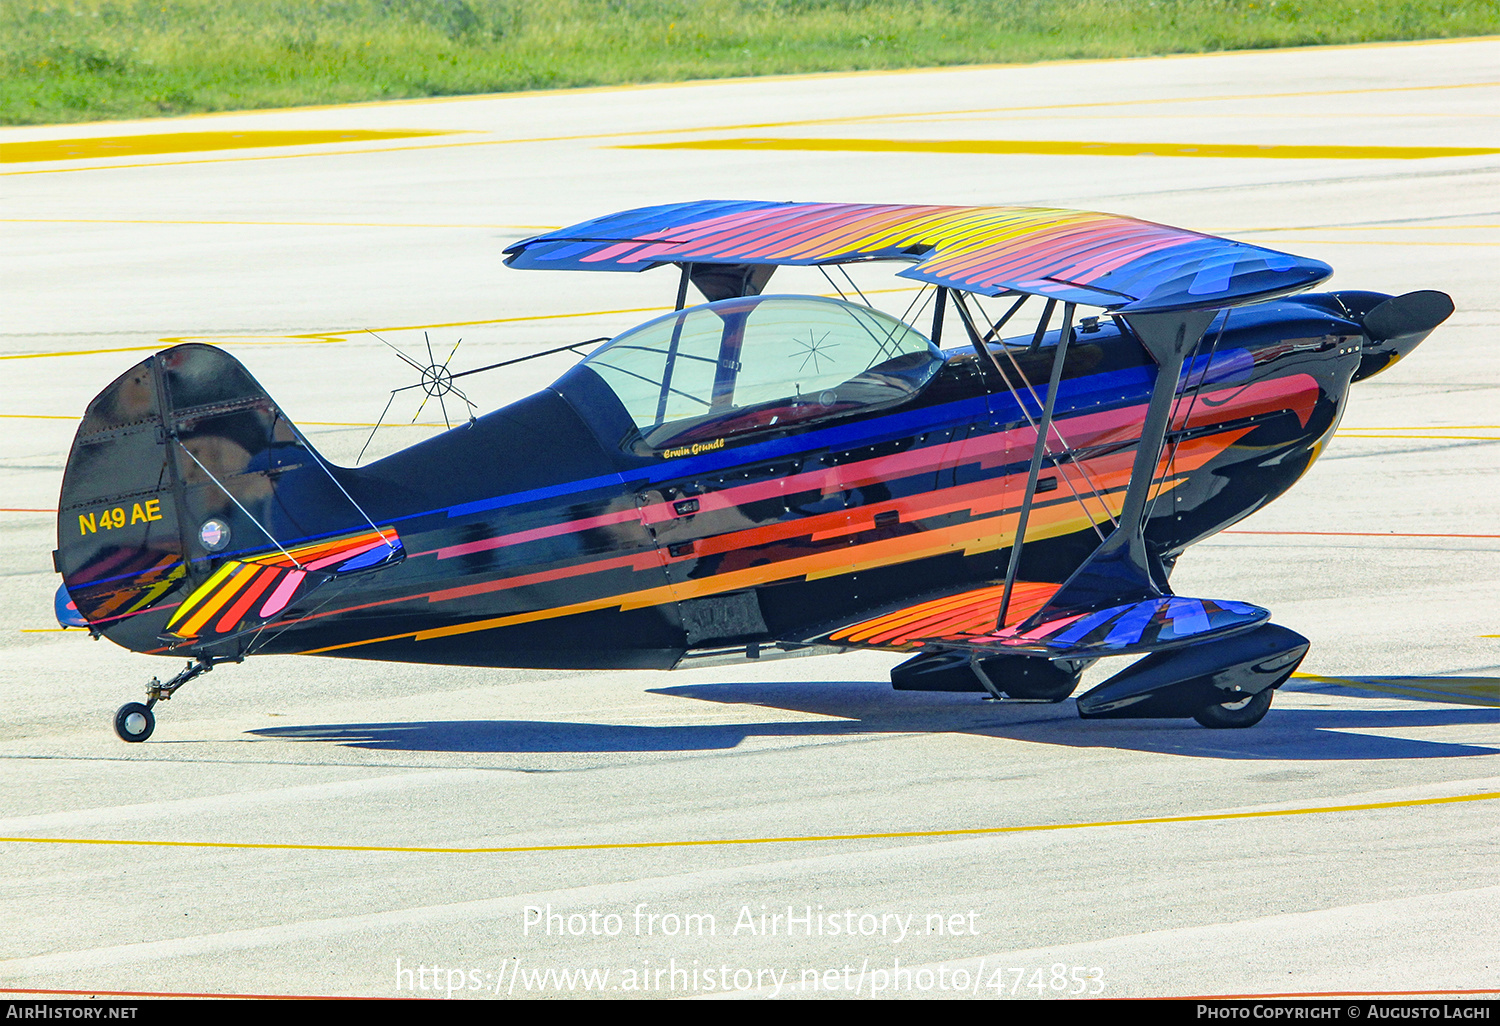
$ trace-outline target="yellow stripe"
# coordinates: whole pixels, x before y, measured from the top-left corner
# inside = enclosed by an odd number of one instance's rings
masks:
[[[977,828],[767,837],[493,847],[424,847],[170,841],[74,838],[0,837],[0,842],[20,843],[222,849],[379,852],[430,854],[501,854],[595,850],[661,849],[690,847],[952,837],[968,837],[1095,828],[1247,820],[1419,807],[1493,800],[1500,797],[1500,791],[1478,794],[1337,806],[1100,821]]]
[[[25,175],[195,164],[288,159],[397,152],[420,149],[525,144],[707,132],[740,131],[754,128],[847,123],[865,123],[899,117],[940,117],[955,114],[1110,107],[1255,99],[1259,100],[1292,99],[1316,96],[1365,95],[1395,92],[1405,93],[1438,90],[1488,88],[1497,85],[1495,81],[1421,86],[1160,98],[1134,101],[1111,101],[949,111],[895,115],[831,118],[724,126],[702,126],[694,128],[584,134],[568,136],[500,139],[432,143],[353,150],[324,150],[289,154],[101,165],[0,172],[4,176]],[[707,84],[719,85],[737,82],[764,82],[764,78],[733,78],[558,91],[565,93],[671,88]],[[906,75],[938,71],[949,73],[962,68],[932,68],[809,74],[772,77],[792,81],[867,75]],[[388,102],[384,105],[411,103],[456,102],[487,98],[482,95],[449,99],[425,98]],[[1472,40],[1429,40],[1416,43],[1368,44],[1328,47],[1334,49],[1392,45],[1428,45]],[[548,90],[528,93],[488,94],[493,97],[543,96]],[[1049,62],[1055,65],[1100,63],[1110,59]],[[1213,54],[1171,55],[1154,58],[1223,56],[1232,51]],[[979,70],[1010,65],[970,65],[966,70]],[[295,109],[344,109],[345,104],[328,107],[290,108]],[[1278,53],[1275,49],[1255,53]],[[1299,53],[1312,48],[1299,48]]]
[[[215,586],[237,568],[247,565],[238,561],[229,560],[222,566],[201,586],[194,591],[182,605],[166,626],[169,631],[175,624],[189,613],[195,604],[211,593]]]
[[[281,131],[224,131],[184,132],[42,140],[23,142],[0,142],[0,163],[15,163],[108,158],[158,154],[376,141],[454,134],[446,131],[418,130],[285,130]]]
[[[274,572],[255,563],[239,564],[239,570],[213,595],[206,599],[202,607],[176,633],[189,637],[195,637],[201,628],[229,602],[258,572]]]
[[[534,315],[419,325],[401,325],[275,336],[250,335],[162,337],[157,345],[106,348],[83,350],[0,355],[0,360],[30,359],[123,353],[159,351],[163,344],[170,346],[191,342],[213,342],[245,345],[328,344],[342,342],[368,333],[425,330],[460,327],[653,313],[669,311],[671,307],[660,305],[644,308],[629,308],[556,314]],[[920,286],[913,285],[886,289],[864,289],[865,295],[918,292]],[[373,426],[368,424],[334,425],[337,426]],[[77,417],[57,417],[63,419],[77,420]],[[31,415],[10,415],[18,417]]]
[[[1449,704],[1500,707],[1500,678],[1386,677],[1337,677],[1295,672],[1294,677],[1312,682],[1330,684],[1393,695],[1399,697]]]
[[[1500,149],[1477,147],[1360,146],[1206,144],[1020,140],[918,140],[743,138],[639,144],[624,144],[611,147],[625,149],[701,149],[738,150],[1048,155],[1292,159],[1419,159],[1497,154]]]

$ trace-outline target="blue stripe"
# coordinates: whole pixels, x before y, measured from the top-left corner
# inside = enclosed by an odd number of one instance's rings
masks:
[[[914,410],[699,455],[664,460],[617,474],[608,474],[469,502],[400,517],[388,523],[440,513],[453,518],[605,488],[637,487],[825,448],[834,450],[913,436],[931,430],[957,426],[976,421],[997,420],[1010,424],[1025,422],[1025,414],[1013,395],[1007,392]],[[1082,412],[1094,413],[1141,403],[1150,391],[1155,368],[1141,367],[1099,373],[1061,382],[1054,415],[1059,422]],[[1224,366],[1226,378],[1245,367],[1248,354],[1241,350],[1222,350],[1213,357],[1209,380],[1215,380]],[[1201,373],[1201,365],[1195,362],[1194,369]],[[1045,392],[1045,386],[1038,388],[1039,397]]]
[[[627,471],[559,484],[508,495],[477,500],[434,511],[452,518],[607,487],[617,487],[626,482],[635,487],[825,448],[834,450],[913,436],[928,431],[995,417],[1008,423],[1024,422],[1025,416],[1011,393],[999,393],[986,397],[978,397],[736,447],[707,454],[664,460]],[[1078,412],[1098,412],[1118,406],[1139,404],[1150,388],[1153,369],[1142,367],[1096,374],[1060,383],[1055,416],[1059,422]],[[1215,356],[1215,366],[1228,355]]]
[[[1204,633],[1212,629],[1202,601],[1186,598],[1173,598],[1167,606],[1167,615],[1171,620],[1171,630],[1173,638],[1182,638]]]
[[[1160,599],[1150,599],[1133,605],[1116,623],[1104,640],[1103,644],[1116,647],[1133,644],[1142,638],[1147,627],[1163,604]]]
[[[451,518],[560,496],[605,487],[619,487],[625,484],[618,473],[594,477],[471,502],[429,512],[445,512]],[[410,515],[399,519],[408,519],[412,516],[424,516],[428,513]]]
[[[1049,647],[1061,647],[1068,646],[1090,633],[1096,628],[1106,623],[1120,613],[1119,607],[1112,607],[1091,614],[1074,624],[1061,634],[1053,638],[1043,639],[1043,643]]]

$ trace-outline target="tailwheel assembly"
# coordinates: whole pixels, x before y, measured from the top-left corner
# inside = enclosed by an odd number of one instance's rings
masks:
[[[184,670],[165,683],[155,678],[146,686],[147,703],[132,702],[122,705],[115,714],[114,729],[118,736],[126,742],[142,742],[151,736],[155,725],[153,707],[159,701],[169,700],[175,691],[201,674],[211,671],[216,662],[225,660],[199,656],[196,662],[189,662]]]

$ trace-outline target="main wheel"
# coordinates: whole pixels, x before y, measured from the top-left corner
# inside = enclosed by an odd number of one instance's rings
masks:
[[[1236,701],[1205,707],[1194,714],[1194,719],[1204,727],[1217,729],[1224,728],[1246,728],[1257,724],[1265,715],[1271,704],[1274,689],[1268,688],[1255,695]]]
[[[117,735],[123,740],[129,742],[140,742],[146,740],[151,734],[154,728],[154,715],[149,707],[140,703],[132,702],[121,706],[115,716],[114,725]]]

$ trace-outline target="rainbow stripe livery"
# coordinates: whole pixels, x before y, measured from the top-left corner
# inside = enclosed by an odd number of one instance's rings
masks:
[[[293,602],[340,574],[386,565],[400,559],[404,551],[393,529],[301,545],[293,548],[243,560],[228,559],[180,605],[165,626],[164,634],[178,642],[213,638],[224,639],[249,630],[257,630],[279,619]]]
[[[1077,700],[1081,716],[1190,716],[1211,727],[1252,725],[1307,651],[1307,641],[1247,603],[1174,595],[1169,576],[1184,551],[1263,507],[1293,485],[1329,443],[1354,384],[1406,356],[1453,308],[1440,292],[1299,294],[1331,273],[1321,262],[1118,215],[1052,209],[703,201],[628,210],[525,240],[505,251],[512,268],[629,271],[675,266],[679,307],[603,343],[548,388],[361,468],[330,466],[240,363],[215,347],[188,343],[147,357],[94,397],[74,438],[59,504],[59,617],[141,653],[193,656],[189,669],[119,711],[115,730],[130,742],[150,736],[152,705],[216,664],[258,654],[306,654],[464,666],[663,669],[871,648],[908,656],[891,674],[896,688],[986,692],[998,698],[1056,702],[1100,656],[1145,655]],[[776,266],[893,260],[918,290],[919,325],[830,297],[761,294]],[[992,322],[979,298],[1005,294],[1007,311]],[[428,387],[456,376],[436,363],[421,370]]]
[[[1208,306],[1226,307],[1305,290],[1333,273],[1323,262],[1118,215],[1060,209],[753,202],[698,202],[664,205],[623,212],[524,240],[506,249],[508,265],[519,268],[641,271],[667,263],[810,265],[879,259],[914,261],[901,277],[983,295],[1018,291],[1130,313]]]

